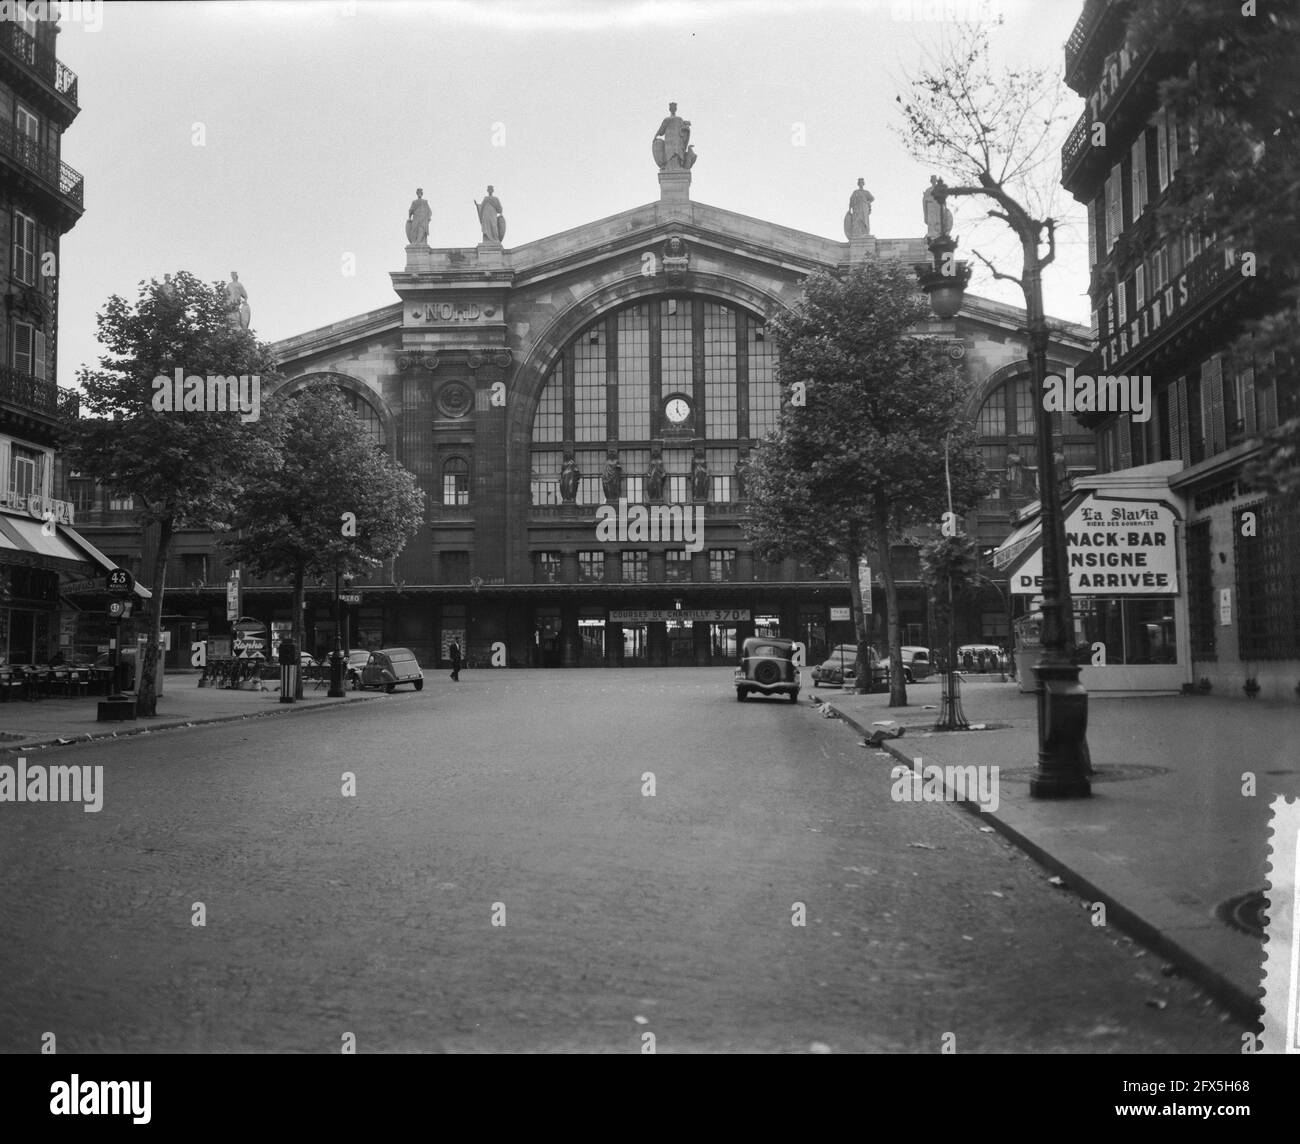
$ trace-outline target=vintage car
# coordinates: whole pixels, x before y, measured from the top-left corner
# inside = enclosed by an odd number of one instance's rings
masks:
[[[769,695],[787,694],[791,701],[797,703],[800,687],[800,673],[794,662],[794,642],[789,640],[767,637],[752,637],[744,640],[739,664],[734,673],[734,684],[738,701],[744,701],[750,693]]]
[[[345,668],[346,685],[352,690],[356,690],[362,688],[362,672],[369,661],[370,653],[369,649],[353,649],[348,653]]]
[[[812,669],[814,688],[825,686],[856,686],[856,675],[857,645],[837,645],[823,662]],[[873,689],[886,687],[888,683],[889,669],[887,661],[881,661],[874,647],[868,647],[868,661],[871,669]]]
[[[407,648],[387,648],[371,651],[365,665],[361,670],[361,687],[366,688],[381,688],[390,693],[400,684],[411,683],[417,691],[422,690],[424,681],[423,672],[413,653]]]
[[[904,646],[900,648],[903,664],[905,682],[909,684],[928,677],[932,674],[933,668],[929,648],[917,646]],[[886,660],[887,670],[890,662]]]

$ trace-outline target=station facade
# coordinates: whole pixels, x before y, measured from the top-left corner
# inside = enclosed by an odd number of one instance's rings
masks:
[[[805,276],[871,259],[927,260],[924,238],[881,239],[861,231],[840,242],[690,200],[690,169],[661,169],[659,200],[508,250],[486,222],[476,247],[432,248],[409,226],[404,267],[392,273],[394,304],[273,344],[282,379],[268,400],[319,385],[340,390],[381,446],[415,475],[427,498],[425,527],[389,567],[348,585],[342,618],[349,646],[408,646],[426,664],[443,662],[449,641],[458,640],[472,663],[517,666],[653,666],[730,664],[748,634],[777,634],[806,641],[811,657],[853,637],[845,575],[817,576],[795,558],[771,565],[755,559],[743,528],[746,460],[776,420],[782,399],[769,319],[798,301]],[[1032,499],[1032,426],[1021,309],[970,297],[961,316],[920,326],[916,333],[944,340],[972,381],[968,416],[989,424],[986,457],[995,485],[969,524],[984,546],[996,546],[1011,530],[1009,509]],[[209,536],[182,534],[174,542],[176,573],[167,592],[178,646],[225,631],[226,564]],[[930,626],[913,546],[897,549],[904,641],[927,645]],[[243,577],[241,612],[285,627],[291,614],[288,587]],[[310,651],[333,646],[333,583],[308,587]],[[146,569],[131,521],[102,514],[103,547]],[[1061,323],[1050,352],[1058,369],[1074,364],[1086,350],[1087,329]],[[1073,422],[1066,427],[1069,463],[1081,473],[1093,469],[1092,435]],[[1005,636],[1008,610],[991,597],[986,614],[973,618],[972,638]],[[883,589],[876,583],[873,614],[883,647]]]

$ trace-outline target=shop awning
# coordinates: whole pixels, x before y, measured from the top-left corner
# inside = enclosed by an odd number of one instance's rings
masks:
[[[1036,518],[1022,525],[1001,543],[991,557],[993,567],[1000,571],[1008,569],[1018,558],[1037,542],[1041,534],[1041,517]]]
[[[45,535],[43,521],[0,512],[0,540],[7,541],[5,547],[41,557],[72,562],[83,565],[92,559],[89,555],[69,542],[65,535],[68,530],[57,527],[54,535]]]

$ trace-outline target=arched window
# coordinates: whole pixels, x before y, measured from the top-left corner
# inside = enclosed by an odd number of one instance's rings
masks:
[[[386,447],[386,443],[383,423],[378,412],[371,404],[358,394],[351,390],[340,388],[339,392],[344,401],[359,419],[377,446]]]
[[[664,468],[662,496],[665,501],[694,500],[695,441],[704,438],[711,502],[734,500],[734,473],[743,451],[774,428],[780,404],[775,349],[760,316],[716,299],[682,294],[633,303],[598,318],[570,340],[552,366],[539,400],[532,427],[532,504],[562,504],[561,479],[566,454],[572,455],[580,473],[573,500],[580,504],[596,504],[605,498],[600,478],[608,450],[616,450],[623,471],[619,494],[636,503],[651,497],[646,488],[655,450]]]
[[[442,471],[442,500],[444,505],[464,506],[469,504],[469,464],[464,458],[452,457],[444,463]]]

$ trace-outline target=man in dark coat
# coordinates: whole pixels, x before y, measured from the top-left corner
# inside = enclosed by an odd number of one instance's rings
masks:
[[[453,640],[450,644],[448,650],[448,657],[453,667],[449,677],[454,681],[459,681],[459,673],[461,668],[462,654],[458,642]]]

